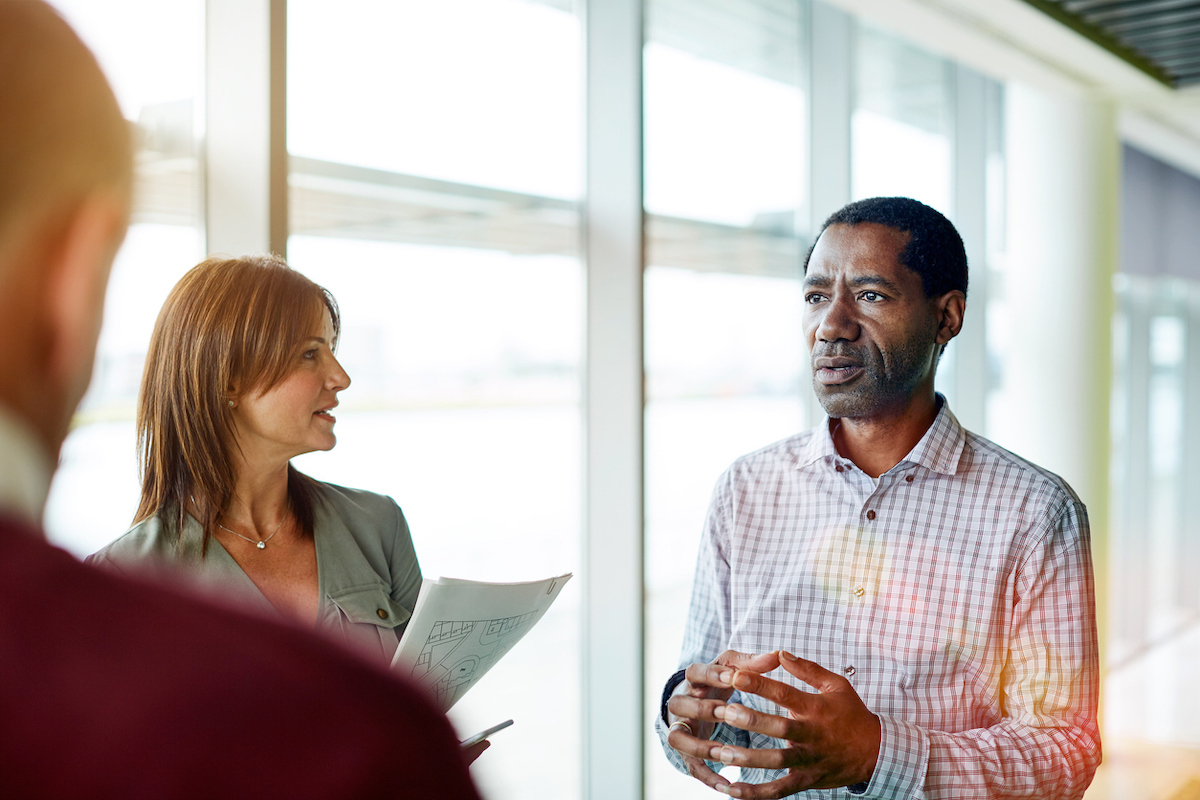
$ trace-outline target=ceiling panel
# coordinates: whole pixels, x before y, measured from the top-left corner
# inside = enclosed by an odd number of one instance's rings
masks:
[[[1024,0],[1030,4],[1075,30],[1168,86],[1178,88],[1200,83],[1200,3],[1196,0]]]

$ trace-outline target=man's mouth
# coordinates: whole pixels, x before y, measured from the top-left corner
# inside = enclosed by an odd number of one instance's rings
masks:
[[[846,383],[860,376],[866,370],[863,366],[853,359],[842,356],[825,356],[814,359],[814,378],[823,385],[836,385]]]
[[[844,366],[842,367],[818,367],[814,372],[817,381],[825,385],[835,385],[845,383],[850,381],[862,374],[865,370],[860,366]]]

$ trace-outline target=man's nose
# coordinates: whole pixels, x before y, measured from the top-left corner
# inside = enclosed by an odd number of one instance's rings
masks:
[[[838,295],[828,300],[824,305],[821,318],[816,333],[818,340],[826,342],[832,342],[841,340],[854,341],[858,338],[859,330],[853,299],[842,295]]]

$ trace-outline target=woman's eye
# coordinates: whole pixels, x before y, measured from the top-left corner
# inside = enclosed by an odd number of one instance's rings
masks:
[[[319,352],[315,349],[311,349],[304,352],[302,357],[306,359],[315,359]]]

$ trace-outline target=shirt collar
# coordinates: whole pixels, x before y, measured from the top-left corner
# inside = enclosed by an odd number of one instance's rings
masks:
[[[951,411],[945,398],[940,393],[936,395],[939,406],[938,416],[919,442],[901,462],[910,462],[927,468],[932,471],[953,476],[957,470],[966,441],[966,432]]]
[[[956,472],[966,440],[966,433],[950,410],[944,396],[939,393],[935,396],[940,407],[933,423],[913,449],[900,463],[907,462],[923,466],[935,472],[952,475]],[[805,467],[825,459],[841,459],[833,442],[829,417],[825,416],[799,454],[797,467]]]
[[[53,463],[38,440],[26,424],[18,416],[0,406],[0,510],[15,515],[39,528],[49,490],[53,467]]]
[[[825,459],[840,459],[833,441],[831,431],[830,419],[827,414],[813,431],[813,434],[799,453],[798,467],[806,467]]]

